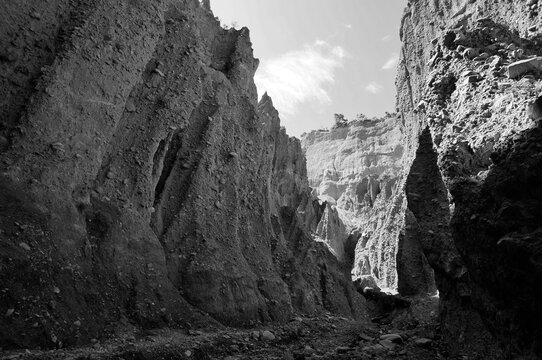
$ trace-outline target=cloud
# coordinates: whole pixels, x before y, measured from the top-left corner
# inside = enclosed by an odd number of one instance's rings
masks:
[[[300,50],[290,52],[262,64],[255,77],[255,81],[260,95],[267,91],[272,98],[274,104],[281,115],[290,116],[295,113],[299,105],[309,102],[314,102],[326,104],[331,102],[325,86],[335,81],[335,71],[343,65],[347,52],[340,46],[332,46],[321,39],[312,44],[306,45]]]
[[[393,53],[391,56],[382,67],[382,70],[388,70],[395,69],[395,68],[399,61],[399,56],[397,53]]]
[[[314,45],[318,47],[323,46],[324,46],[328,45],[326,41],[320,40],[316,40],[314,44]]]
[[[385,42],[387,42],[391,40],[392,40],[393,36],[392,34],[387,34],[389,35],[385,35],[384,38],[383,36],[381,40]]]
[[[353,26],[351,24],[347,24],[346,23],[345,28],[350,29],[352,29]]]
[[[380,84],[374,81],[366,85],[364,89],[368,92],[372,94],[376,94],[380,93],[383,89],[383,86]]]

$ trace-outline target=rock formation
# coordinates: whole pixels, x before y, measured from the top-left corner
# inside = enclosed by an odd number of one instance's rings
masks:
[[[365,283],[398,290],[403,294],[423,294],[433,290],[433,276],[440,295],[440,329],[450,357],[507,358],[541,358],[542,352],[542,193],[540,183],[542,172],[542,29],[538,1],[410,0],[401,23],[402,52],[397,81],[398,117],[352,123],[347,127],[309,133],[302,141],[309,164],[308,173],[300,141],[287,136],[268,95],[258,103],[253,77],[259,62],[253,57],[248,30],[223,29],[211,13],[209,0],[107,1],[22,1],[0,3],[0,326],[0,348],[47,348],[81,344],[128,324],[144,327],[214,327],[288,321],[295,313],[313,314],[328,311],[345,316],[364,317],[364,306],[349,277],[352,269],[360,287]],[[310,184],[321,198],[312,196]]]
[[[435,273],[441,301],[441,320],[444,334],[451,340],[451,350],[475,349],[486,358],[542,356],[541,232],[542,199],[540,188],[542,150],[540,121],[541,69],[538,59],[541,44],[539,6],[538,1],[463,1],[419,0],[410,2],[402,20],[401,33],[403,48],[398,77],[398,106],[405,119],[405,163],[410,163],[405,189],[408,203],[408,216],[415,222],[417,227],[405,227],[405,237],[416,237]]]
[[[288,320],[294,312],[313,313],[325,310],[348,316],[363,316],[361,300],[349,279],[349,269],[338,263],[326,247],[310,238],[309,229],[316,228],[323,211],[317,201],[311,197],[300,142],[287,136],[269,97],[265,96],[258,105],[253,76],[259,62],[253,58],[248,29],[224,30],[210,11],[208,1],[187,0],[165,1],[53,1],[42,3],[27,1],[2,3],[0,27],[0,90],[1,94],[0,155],[0,313],[6,315],[0,324],[0,347],[51,347],[83,343],[126,321],[141,326],[251,325],[260,322]]]
[[[412,217],[405,217],[407,205],[404,193],[405,180],[403,158],[404,128],[401,117],[393,113],[381,119],[361,119],[352,121],[345,127],[335,127],[330,130],[321,130],[313,131],[302,136],[302,143],[307,159],[309,181],[322,201],[327,201],[337,212],[341,221],[346,225],[347,233],[338,239],[349,242],[354,260],[352,272],[354,279],[361,279],[364,284],[391,290],[399,289],[402,294],[426,294],[434,290],[431,270],[415,237],[404,235],[404,228],[413,226]]]
[[[336,207],[348,230],[357,229],[361,235],[357,246],[353,274],[369,285],[374,280],[376,285],[398,289],[403,294],[423,293],[432,289],[430,265],[434,272],[441,302],[441,324],[445,337],[450,339],[450,353],[455,356],[463,351],[483,353],[484,358],[508,358],[520,356],[542,356],[541,256],[542,246],[540,223],[542,204],[539,186],[541,164],[542,74],[539,1],[483,1],[415,0],[409,2],[401,23],[402,53],[397,82],[397,100],[400,121],[391,126],[401,132],[401,151],[386,164],[381,157],[373,165],[365,159],[374,155],[373,142],[369,137],[356,137],[359,124],[346,128],[312,132],[304,137],[303,144],[307,156],[309,179],[319,195]],[[379,163],[393,175],[387,181],[389,191],[383,191]],[[375,177],[364,178],[372,166],[379,169]],[[357,189],[363,189],[364,197],[358,197]]]

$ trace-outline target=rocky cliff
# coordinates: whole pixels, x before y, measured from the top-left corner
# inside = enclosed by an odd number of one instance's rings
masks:
[[[0,83],[1,105],[0,142],[0,314],[0,347],[46,347],[75,345],[103,335],[125,321],[144,327],[245,325],[289,319],[293,313],[313,313],[325,310],[349,316],[362,316],[361,300],[349,280],[349,269],[339,264],[323,244],[313,241],[309,233],[323,215],[323,208],[311,197],[300,142],[286,136],[270,98],[265,95],[258,105],[253,77],[259,62],[253,58],[248,29],[224,30],[210,11],[208,1],[187,0],[163,1],[72,1],[57,0],[41,3],[26,1],[0,3]]]
[[[364,134],[359,125],[327,131],[318,131],[305,135],[303,143],[307,158],[309,179],[320,197],[334,206],[349,231],[358,229],[353,275],[378,285],[397,289],[404,294],[419,294],[433,290],[433,273],[440,297],[440,317],[444,337],[450,340],[449,349],[451,357],[465,352],[486,358],[542,357],[541,264],[542,239],[540,225],[542,206],[539,184],[541,173],[542,68],[539,1],[415,0],[409,2],[401,23],[402,52],[397,81],[399,121],[380,129],[373,127],[371,135]],[[382,145],[402,144],[397,149],[377,150]]]
[[[398,78],[398,106],[405,119],[405,162],[410,167],[405,186],[409,217],[416,227],[405,227],[405,236],[416,237],[435,273],[441,300],[441,325],[456,354],[462,349],[477,351],[484,358],[542,357],[542,287],[542,239],[541,235],[542,196],[540,188],[542,150],[541,107],[540,97],[542,88],[540,58],[541,24],[538,1],[417,0],[410,1],[401,24],[403,47]]]
[[[303,135],[302,143],[307,159],[309,181],[322,201],[327,201],[337,214],[338,219],[335,223],[345,223],[346,234],[337,238],[332,246],[339,248],[339,254],[345,246],[350,249],[353,258],[352,273],[355,279],[362,279],[363,283],[394,291],[398,289],[404,294],[426,294],[434,289],[431,271],[415,237],[405,238],[404,230],[405,226],[412,226],[410,217],[405,218],[407,205],[404,193],[405,180],[403,159],[405,138],[403,119],[398,115],[393,114],[382,118],[367,119],[350,121],[346,127],[335,127],[330,130],[318,130]],[[334,227],[340,229],[340,225]]]
[[[253,57],[248,30],[223,29],[210,11],[208,0],[110,1],[26,1],[0,3],[0,146],[0,348],[46,348],[80,344],[115,331],[120,326],[192,328],[288,321],[295,313],[313,314],[327,311],[354,317],[364,316],[364,305],[350,282],[350,274],[406,294],[422,294],[432,290],[433,272],[440,299],[440,328],[449,357],[498,358],[540,358],[542,354],[542,194],[540,187],[542,163],[542,28],[538,1],[410,0],[401,23],[402,53],[398,76],[398,118],[352,123],[349,127],[309,134],[302,140],[309,163],[308,176],[300,141],[287,136],[268,95],[258,103],[253,77],[259,62]],[[311,195],[310,185],[316,188],[321,201]]]

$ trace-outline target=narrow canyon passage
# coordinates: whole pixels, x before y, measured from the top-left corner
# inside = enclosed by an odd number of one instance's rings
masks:
[[[282,87],[278,95],[261,91],[261,77],[282,74],[255,57],[250,29],[223,25],[213,12],[210,0],[104,1],[0,1],[0,359],[13,360],[166,360],[170,359],[235,360],[373,359],[534,360],[542,358],[542,25],[539,0],[408,0],[398,28],[402,49],[386,60],[373,51],[376,78],[397,67],[395,108],[381,116],[330,114],[330,126],[291,137],[283,126],[292,112],[278,110],[285,99],[300,107],[308,100],[327,103],[325,86],[343,86],[331,74],[346,76],[371,100],[389,88],[346,72],[344,65],[366,66],[340,46],[320,40],[278,58],[296,69],[287,75],[311,83],[306,87]],[[317,2],[303,10],[303,20],[311,20]],[[342,32],[355,35],[356,24],[341,23]],[[302,99],[291,94],[299,89],[313,93]],[[307,68],[317,67],[315,81]],[[326,22],[323,32],[335,29]],[[372,40],[387,42],[370,33]]]

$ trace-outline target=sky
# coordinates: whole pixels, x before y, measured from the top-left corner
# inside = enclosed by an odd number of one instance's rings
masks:
[[[255,56],[261,61],[255,77],[259,98],[267,91],[280,114],[281,122],[289,135],[297,136],[311,130],[331,127],[334,123],[334,113],[341,113],[349,120],[361,113],[371,117],[395,111],[395,78],[401,45],[399,39],[399,24],[407,0],[211,0],[211,8],[222,24],[239,29],[245,26],[249,28]]]

